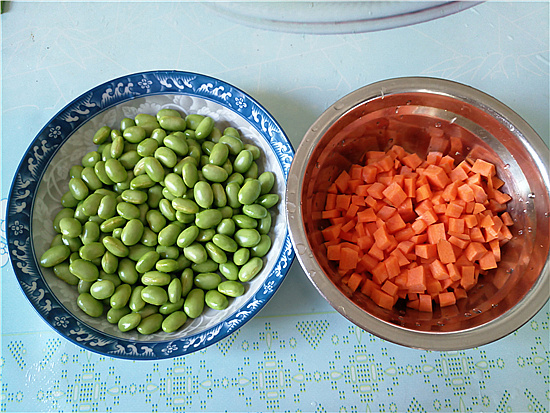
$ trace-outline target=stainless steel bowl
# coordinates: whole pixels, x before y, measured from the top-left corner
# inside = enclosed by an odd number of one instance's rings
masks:
[[[287,212],[292,239],[299,262],[312,283],[327,301],[342,315],[361,328],[389,341],[409,347],[436,350],[456,350],[479,346],[499,339],[516,330],[536,314],[548,300],[550,294],[549,255],[550,204],[549,149],[537,134],[517,113],[492,97],[466,85],[435,78],[410,77],[386,80],[366,86],[347,95],[325,111],[306,133],[297,151],[290,170],[287,187]],[[515,222],[511,229],[514,238],[503,247],[502,259],[497,269],[482,277],[466,299],[458,300],[454,306],[435,309],[432,314],[397,306],[391,311],[379,307],[366,296],[358,292],[351,294],[338,286],[338,273],[327,259],[320,230],[326,225],[319,213],[324,206],[328,187],[343,169],[358,161],[367,150],[385,150],[394,143],[422,156],[429,150],[448,150],[449,140],[432,140],[427,132],[430,128],[440,128],[444,133],[461,139],[463,149],[450,155],[459,158],[482,158],[495,164],[499,177],[505,181],[504,190],[514,198],[508,204],[508,209]]]

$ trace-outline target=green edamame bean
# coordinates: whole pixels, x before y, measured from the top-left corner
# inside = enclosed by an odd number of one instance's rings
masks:
[[[93,281],[91,282],[89,281],[79,280],[77,287],[77,290],[79,294],[85,293],[89,293],[90,288],[93,283]]]
[[[163,246],[159,245],[156,247],[156,251],[160,254],[160,258],[163,259],[177,259],[180,255],[180,249],[176,246],[175,245],[171,246]]]
[[[97,193],[91,193],[87,198],[82,201],[81,206],[83,213],[88,217],[92,216],[97,215],[101,201],[104,196],[102,194],[95,192]]]
[[[94,191],[98,189],[103,187],[103,183],[98,177],[93,167],[85,167],[82,172],[81,174],[81,178],[82,180],[87,186],[90,190]]]
[[[231,206],[226,205],[226,206],[219,208],[218,209],[222,215],[222,219],[230,218],[233,216],[234,212],[233,208],[229,207]]]
[[[143,165],[145,173],[155,182],[160,182],[164,179],[165,173],[163,166],[159,160],[152,156],[147,157],[143,158]]]
[[[237,281],[231,280],[221,282],[216,289],[221,293],[227,296],[234,297],[238,297],[244,294],[245,288],[243,284]]]
[[[178,237],[182,230],[182,225],[178,222],[173,222],[161,230],[158,234],[158,244],[164,246],[171,246],[176,244]]]
[[[137,219],[140,217],[140,212],[139,208],[135,204],[128,202],[121,202],[116,205],[116,211],[118,215],[126,220]]]
[[[211,186],[212,191],[213,195],[213,205],[218,208],[220,208],[226,206],[227,202],[227,196],[225,192],[225,190],[222,184],[218,183],[212,183]]]
[[[77,277],[82,280],[92,282],[97,280],[99,276],[99,271],[96,265],[89,261],[79,258],[71,262],[69,266],[70,272]]]
[[[180,298],[180,300],[179,300],[175,303],[168,302],[159,307],[159,313],[166,315],[172,314],[174,312],[180,310],[183,306],[184,302],[184,298]]]
[[[121,236],[121,240],[124,245],[129,246],[137,244],[141,239],[143,234],[144,228],[143,223],[139,219],[135,218],[128,221],[122,230]]]
[[[83,293],[78,296],[77,300],[77,304],[80,309],[85,313],[90,316],[95,318],[100,317],[103,313],[103,304],[92,296],[91,294],[87,293]]]
[[[186,129],[187,125],[186,119],[185,119],[180,116],[167,115],[159,117],[158,121],[160,125],[164,130],[172,132],[175,131],[183,131]]]
[[[272,172],[268,171],[264,171],[258,178],[259,182],[260,180],[261,188],[261,195],[264,195],[269,193],[272,189],[274,185],[275,181],[275,176]]]
[[[146,287],[139,285],[135,287],[134,287],[130,296],[128,304],[129,308],[134,312],[137,312],[141,310],[145,307],[146,303],[142,298],[141,295],[142,290]]]
[[[116,213],[117,201],[115,196],[109,195],[105,195],[101,200],[98,207],[97,214],[99,217],[105,220],[113,217]]]
[[[139,205],[145,203],[147,200],[147,192],[140,190],[125,189],[121,194],[121,197],[124,202],[127,202],[135,205]]]
[[[235,221],[231,218],[223,218],[221,222],[217,225],[216,232],[223,235],[230,237],[235,233],[236,228]]]
[[[161,199],[159,203],[159,210],[164,217],[169,221],[173,221],[177,220],[175,215],[176,211],[169,200],[165,198],[166,199]]]
[[[82,231],[82,224],[77,219],[73,218],[66,217],[59,220],[59,227],[63,236],[69,238],[74,238],[80,235]]]
[[[53,271],[57,278],[58,278],[70,285],[76,286],[80,279],[70,272],[69,263],[65,261],[53,266]]]
[[[211,153],[212,150],[216,143],[210,140],[204,140],[201,145],[201,148],[203,152],[207,155],[207,159]]]
[[[182,311],[174,311],[167,316],[163,321],[161,326],[163,331],[167,333],[171,333],[176,331],[180,329],[184,325],[187,320],[187,315]]]
[[[73,209],[69,208],[63,208],[56,214],[53,220],[53,228],[56,232],[61,233],[61,228],[60,230],[59,224],[62,219],[67,217],[71,218],[75,217],[74,216],[75,211]]]
[[[259,176],[259,168],[258,164],[254,161],[253,161],[249,168],[244,174],[245,181],[248,179],[257,179]]]
[[[102,127],[98,129],[95,133],[93,137],[93,143],[97,144],[98,145],[103,144],[110,136],[111,132],[111,128],[107,126],[102,126]]]
[[[105,252],[101,260],[101,266],[104,272],[108,274],[113,274],[117,271],[119,262],[117,257],[109,251],[105,251]]]
[[[120,216],[114,216],[112,217],[107,219],[100,224],[100,230],[105,233],[112,232],[114,229],[122,227],[127,222],[126,219]]]
[[[102,160],[99,160],[94,166],[94,171],[97,177],[103,184],[108,185],[113,185],[114,183],[107,174],[105,166],[106,162]]]
[[[243,214],[254,219],[261,219],[266,217],[268,213],[267,209],[261,205],[259,204],[250,204],[248,205],[243,205],[242,210]]]
[[[81,173],[84,168],[82,165],[74,165],[70,168],[69,173],[69,178],[77,178],[81,176]]]
[[[161,314],[155,313],[157,314],[152,314],[147,317],[143,318],[137,327],[138,332],[143,335],[149,335],[154,333],[161,329],[162,323],[164,318]]]
[[[122,243],[122,241],[111,236],[106,236],[101,240],[106,249],[116,256],[119,257],[126,257],[129,252],[128,247]]]
[[[204,181],[198,181],[193,188],[194,194],[194,199],[197,204],[202,208],[209,208],[213,204],[214,198],[214,194],[211,186],[208,182]]]
[[[253,160],[257,160],[259,159],[261,155],[261,151],[259,147],[255,145],[247,143],[248,144],[244,144],[244,149],[248,150],[252,153],[253,157]]]
[[[208,255],[203,245],[194,241],[192,244],[184,248],[183,247],[184,256],[192,262],[197,264],[202,263],[206,261],[208,257]]]
[[[135,267],[135,262],[128,258],[122,258],[119,262],[117,273],[121,281],[127,284],[134,285],[139,279],[139,274]]]
[[[239,200],[239,195],[241,188],[238,182],[234,181],[229,183],[228,183],[225,188],[226,193],[227,197],[227,205],[231,207],[232,208],[237,209],[241,207],[242,205],[240,201]]]
[[[116,136],[113,140],[109,149],[110,149],[110,157],[114,159],[117,159],[123,154],[125,141],[123,137],[124,136]]]
[[[156,286],[164,286],[169,284],[171,280],[170,274],[158,271],[148,271],[141,276],[141,283],[145,285]]]
[[[171,204],[175,211],[179,211],[186,214],[195,214],[199,212],[199,207],[195,201],[191,199],[180,198],[173,199]]]
[[[229,175],[227,171],[222,167],[217,165],[211,164],[207,164],[201,167],[201,171],[205,179],[209,180],[207,181],[222,183],[227,179]]]
[[[165,176],[164,182],[165,186],[171,194],[175,197],[182,197],[185,192],[186,192],[187,188],[181,176],[175,173],[170,173]]]
[[[233,255],[233,261],[236,265],[241,266],[247,263],[249,259],[250,255],[250,251],[248,248],[242,247],[241,246]]]
[[[239,280],[242,282],[247,282],[253,279],[261,270],[263,266],[263,260],[258,257],[253,257],[245,264],[240,268],[239,273]]]
[[[163,287],[154,285],[149,285],[144,288],[141,292],[141,297],[146,303],[151,304],[156,306],[160,306],[168,302],[168,295],[166,291]]]
[[[98,258],[102,258],[105,253],[105,248],[102,243],[98,242],[92,242],[82,246],[79,250],[79,254],[81,258],[87,261],[92,261]]]
[[[96,162],[98,162],[101,158],[101,154],[97,151],[93,150],[95,151],[90,151],[83,156],[81,160],[81,163],[84,168],[84,169],[88,168],[92,169]]]
[[[215,272],[217,271],[219,266],[216,262],[209,258],[207,260],[201,263],[192,263],[191,265],[191,269],[196,273],[211,272]]]
[[[109,299],[110,304],[112,308],[116,308],[118,309],[122,308],[126,306],[129,300],[132,290],[131,286],[128,284],[122,284],[116,287],[115,291]]]
[[[131,125],[133,126],[127,126],[129,127],[123,129],[123,136],[125,140],[131,143],[136,143],[136,144],[144,140],[147,136],[146,130],[143,127],[135,125]]]
[[[219,233],[215,235],[214,235],[212,239],[212,242],[218,247],[227,252],[233,253],[238,250],[238,245],[236,241],[232,238],[230,236],[223,234]]]
[[[215,123],[213,119],[207,116],[205,116],[199,123],[196,127],[195,130],[196,139],[203,139],[207,138],[210,134],[213,128]]]
[[[135,120],[136,125],[141,127],[145,129],[146,135],[149,136],[152,132],[154,130],[160,127],[160,126],[155,116],[143,113],[139,113],[141,114],[136,115]]]
[[[256,228],[261,235],[267,235],[269,232],[271,228],[272,221],[272,217],[270,213],[266,216],[266,217],[259,220],[258,219],[258,224],[257,228]]]
[[[247,215],[243,214],[237,214],[232,216],[232,219],[238,228],[243,229],[251,229],[256,228],[258,224],[257,220]]]
[[[143,255],[137,262],[135,266],[136,270],[140,273],[145,273],[153,269],[160,258],[160,254],[156,251],[149,251]]]
[[[224,251],[224,250],[215,245],[213,242],[210,241],[205,244],[205,248],[210,258],[211,259],[218,264],[221,263],[227,262],[227,256]]]
[[[185,297],[190,292],[194,285],[194,271],[190,268],[185,268],[182,272],[181,277],[180,275],[180,280],[182,287],[182,297]]]
[[[187,123],[187,127],[192,130],[195,131],[198,126],[205,117],[205,116],[198,114],[188,114],[185,118],[185,119]]]
[[[63,238],[61,234],[59,233],[55,235],[50,244],[49,248],[60,245],[64,245],[63,242]]]
[[[261,238],[259,243],[253,247],[250,248],[250,253],[252,257],[264,257],[269,251],[271,247],[272,243],[271,239],[268,235],[262,234],[261,233]]]
[[[156,271],[158,271],[164,273],[171,273],[176,272],[179,268],[179,264],[178,260],[165,258],[166,259],[160,259],[156,262],[155,267]]]
[[[178,247],[183,248],[184,248],[192,244],[196,239],[199,233],[199,229],[196,225],[191,225],[183,230],[178,236],[176,243],[177,243]]]
[[[195,318],[199,317],[202,313],[204,308],[204,300],[205,292],[200,288],[193,288],[187,295],[183,306],[185,314],[190,318]]]
[[[257,200],[256,202],[260,205],[267,209],[268,209],[274,206],[278,203],[280,198],[278,194],[270,193],[269,194],[265,194],[260,196]]]
[[[238,183],[239,187],[244,183],[244,176],[241,174],[237,172],[233,172],[228,178],[225,183],[226,185],[232,182],[234,182]]]
[[[136,190],[141,189],[147,189],[152,187],[157,183],[151,179],[147,174],[143,174],[141,175],[135,176],[130,182],[130,189]],[[149,192],[148,194],[147,193],[149,199]]]
[[[177,257],[176,262],[178,266],[174,272],[179,272],[187,268],[191,265],[191,261],[186,258],[183,254],[182,254]]]
[[[60,201],[62,206],[66,208],[72,208],[76,207],[79,202],[79,201],[74,198],[70,191],[66,191],[62,196]]]
[[[186,162],[182,167],[182,178],[186,186],[192,189],[198,180],[198,172],[197,165],[192,162]]]
[[[176,165],[178,160],[175,152],[171,149],[167,147],[161,146],[155,151],[154,156],[162,165],[168,168],[172,168]]]
[[[150,209],[146,214],[146,219],[150,229],[156,233],[160,232],[166,225],[166,219],[163,214],[161,214],[158,210],[154,209]]]
[[[132,330],[136,328],[141,324],[142,318],[140,314],[135,312],[132,312],[121,317],[117,323],[118,327],[121,332],[127,332]]]
[[[237,156],[243,149],[244,145],[240,138],[241,137],[228,135],[224,133],[224,135],[219,139],[219,143],[222,143],[228,146],[230,154]]]
[[[132,171],[133,169],[142,158],[137,152],[136,150],[128,150],[122,154],[118,159],[125,169]]]
[[[261,184],[259,180],[256,179],[252,179],[245,182],[239,191],[238,195],[238,199],[241,204],[245,205],[254,203],[260,195],[261,191]]]
[[[205,242],[210,241],[215,234],[216,234],[216,230],[213,228],[210,228],[206,229],[200,229],[196,241],[201,242]]]
[[[161,185],[157,184],[148,189],[147,192],[148,196],[148,200],[147,203],[150,208],[158,208],[159,203],[160,201],[163,197],[162,192],[163,188]]]
[[[239,269],[235,263],[230,261],[228,261],[225,263],[219,264],[219,270],[222,275],[228,280],[233,280],[233,281],[238,279],[238,273]]]
[[[116,159],[110,158],[105,163],[105,171],[108,177],[115,183],[120,183],[125,181],[128,177],[128,172],[120,162]]]
[[[168,108],[165,108],[161,109],[157,112],[156,117],[157,121],[160,120],[161,117],[166,116],[182,117],[182,115],[177,110]]]
[[[236,157],[233,163],[233,167],[234,171],[242,174],[248,171],[253,161],[253,156],[251,152],[243,148]]]
[[[159,127],[160,128],[154,129],[151,133],[150,138],[154,139],[159,145],[162,144],[164,139],[167,135],[166,131],[163,129]]]
[[[105,272],[102,270],[100,270],[100,274],[98,280],[96,281],[100,281],[107,280],[111,282],[112,282],[115,288],[122,284],[122,282],[117,274],[109,274]]]
[[[213,228],[219,224],[223,218],[221,212],[216,209],[207,209],[197,213],[195,216],[195,224],[198,228],[203,229]]]
[[[235,240],[239,246],[248,248],[253,247],[259,243],[261,239],[261,234],[255,229],[243,228],[236,231],[234,235]]]
[[[188,144],[186,140],[185,135],[179,132],[175,132],[168,135],[163,139],[164,146],[172,150],[175,154],[179,156],[183,156],[187,155],[189,148]]]
[[[159,147],[159,143],[155,139],[151,138],[146,138],[139,143],[137,147],[137,152],[141,157],[145,157],[152,156],[157,148]]]
[[[145,245],[148,246],[154,247],[154,246],[158,245],[158,238],[157,233],[156,233],[148,227],[144,226],[143,234],[141,239],[140,242]]]
[[[98,280],[91,285],[90,289],[90,293],[95,299],[99,300],[103,300],[109,298],[114,293],[115,289],[115,285],[111,281],[107,280]]]
[[[229,154],[229,146],[222,143],[216,143],[212,148],[209,157],[208,162],[215,165],[221,166],[225,163],[228,158]]]
[[[125,180],[114,184],[114,189],[117,194],[121,194],[124,190],[130,189],[130,183],[132,179],[133,179],[135,175],[134,175],[133,171],[127,171],[127,175]]]
[[[83,245],[81,239],[78,237],[70,238],[62,235],[61,239],[62,239],[63,244],[67,245],[71,251],[73,254],[73,252],[77,252],[82,245]]]
[[[77,200],[83,200],[87,197],[89,193],[89,189],[85,182],[79,177],[75,177],[70,179],[69,184],[69,189],[73,197]]]
[[[229,304],[229,301],[225,295],[221,293],[217,290],[210,290],[205,293],[205,304],[209,307],[215,310],[223,310],[227,308]]]
[[[167,288],[169,302],[173,303],[177,303],[182,297],[182,287],[180,279],[176,278],[173,278]]]
[[[127,314],[131,313],[131,311],[128,307],[124,307],[120,309],[118,309],[110,308],[107,312],[106,316],[107,320],[110,324],[117,324],[123,316],[127,315]]]

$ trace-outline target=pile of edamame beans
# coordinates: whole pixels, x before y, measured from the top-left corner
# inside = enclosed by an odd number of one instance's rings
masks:
[[[84,155],[80,164],[70,168],[69,190],[61,197],[62,208],[52,222],[57,235],[39,261],[42,266],[52,268],[55,275],[78,289],[77,303],[80,309],[93,318],[105,315],[109,323],[116,324],[122,333],[136,329],[140,334],[151,334],[161,330],[170,333],[181,329],[188,320],[200,317],[206,306],[216,310],[226,310],[230,299],[245,294],[245,283],[253,279],[263,268],[263,258],[270,250],[272,242],[269,233],[272,222],[271,208],[279,202],[279,196],[272,192],[276,178],[270,170],[260,173],[257,161],[261,155],[260,147],[244,142],[238,130],[230,126],[220,131],[211,117],[195,114],[185,115],[173,109],[162,109],[155,115],[139,114],[133,119],[124,117],[118,130],[103,125],[92,138],[98,149]]]

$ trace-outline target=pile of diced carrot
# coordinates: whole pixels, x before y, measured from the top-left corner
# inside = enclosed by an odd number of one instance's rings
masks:
[[[514,223],[505,207],[511,197],[500,190],[504,182],[497,177],[495,165],[481,159],[456,162],[453,157],[437,152],[430,152],[424,160],[414,153],[409,153],[396,144],[387,151],[371,151],[366,153],[364,165],[355,164],[347,171],[343,171],[329,188],[324,209],[320,215],[329,222],[322,231],[328,259],[336,263],[342,282],[353,292],[359,291],[369,297],[382,308],[391,309],[399,299],[405,300],[408,307],[430,313],[435,305],[450,306],[466,296],[478,281],[478,276],[496,267],[501,258],[501,246],[513,237],[508,227]]]

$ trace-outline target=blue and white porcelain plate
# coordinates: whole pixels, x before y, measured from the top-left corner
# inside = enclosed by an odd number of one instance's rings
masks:
[[[294,151],[284,132],[275,120],[259,103],[239,89],[220,80],[200,74],[177,71],[153,71],[133,74],[118,78],[98,86],[78,97],[51,119],[35,138],[22,159],[13,182],[9,197],[6,220],[8,249],[14,270],[22,289],[30,302],[47,323],[72,342],[89,350],[108,356],[137,360],[160,359],[184,355],[204,348],[226,337],[252,318],[269,301],[283,281],[294,258],[285,211],[285,187]],[[61,209],[60,198],[68,190],[69,168],[75,164],[80,164],[83,156],[95,147],[92,141],[93,133],[103,125],[118,128],[123,117],[134,117],[139,113],[156,114],[161,108],[175,108],[186,114],[196,113],[212,117],[220,129],[231,125],[241,132],[244,142],[253,143],[261,148],[262,155],[258,162],[261,170],[271,170],[276,176],[275,190],[282,199],[273,211],[272,248],[266,257],[263,271],[248,284],[244,295],[231,301],[230,306],[225,311],[207,310],[197,319],[189,320],[181,331],[171,334],[161,333],[145,336],[138,333],[121,333],[116,326],[108,323],[104,317],[96,319],[86,315],[76,306],[77,290],[57,278],[51,269],[42,269],[38,261],[55,235],[52,225],[53,216]]]

